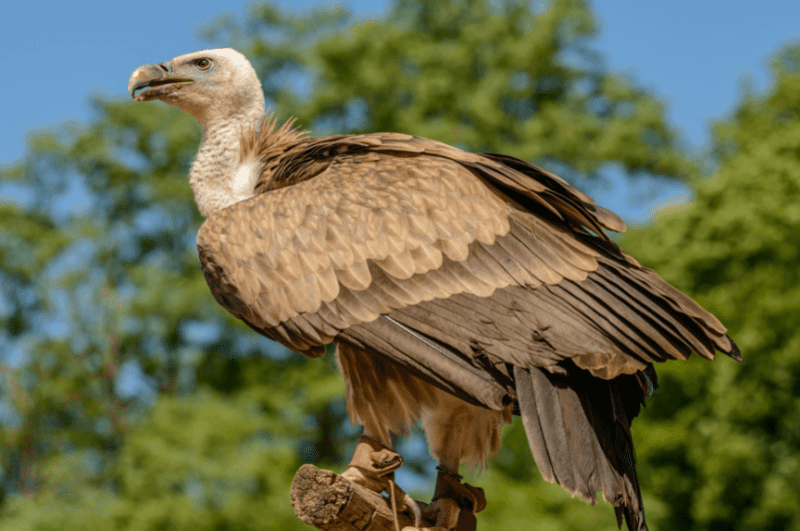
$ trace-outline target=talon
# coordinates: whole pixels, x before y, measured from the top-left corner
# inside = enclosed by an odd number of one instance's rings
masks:
[[[441,469],[437,478],[437,482],[432,504],[428,506],[425,516],[430,520],[436,522],[436,526],[449,530],[462,531],[475,531],[477,527],[477,521],[474,513],[482,511],[486,506],[486,500],[482,489],[471,485],[459,482],[462,477]]]
[[[455,476],[446,472],[440,471],[437,477],[437,481],[433,501],[442,498],[453,498],[461,508],[466,509],[474,513],[484,510],[487,504],[483,489],[459,481],[460,476]]]
[[[351,467],[340,475],[353,482],[377,493],[386,492],[397,506],[397,511],[410,513],[413,517],[416,527],[421,526],[422,518],[420,509],[416,502],[393,481],[395,472],[403,463],[402,456],[370,437],[362,435],[349,465]]]
[[[422,519],[422,515],[421,511],[417,502],[406,493],[404,491],[402,501],[405,509],[407,509],[411,511],[414,517],[415,527],[419,528],[421,524]]]
[[[349,464],[350,468],[341,475],[353,482],[376,492],[388,491],[388,480],[393,472],[402,465],[403,460],[400,455],[370,437],[362,435],[351,460]]]
[[[435,500],[426,508],[425,515],[426,519],[435,522],[436,528],[441,528],[449,530],[455,529],[458,523],[460,513],[461,509],[456,501],[451,498],[444,497]]]

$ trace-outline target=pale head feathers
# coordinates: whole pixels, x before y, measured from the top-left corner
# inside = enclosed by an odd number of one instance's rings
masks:
[[[260,80],[246,57],[235,49],[223,48],[195,52],[179,56],[163,63],[144,65],[136,69],[130,77],[128,87],[131,94],[137,101],[159,99],[194,116],[202,128],[203,139],[190,173],[190,180],[200,212],[205,216],[239,201],[252,197],[259,179],[269,179],[269,173],[276,164],[270,164],[303,134],[292,129],[292,120],[277,129],[274,116],[265,112],[265,102]]]
[[[189,113],[197,119],[204,131],[236,117],[260,118],[264,113],[264,97],[259,78],[247,59],[236,50],[225,48],[199,51],[179,56],[163,63],[144,65],[136,69],[130,77],[128,89],[137,101],[159,99]],[[144,89],[137,97],[136,91]]]

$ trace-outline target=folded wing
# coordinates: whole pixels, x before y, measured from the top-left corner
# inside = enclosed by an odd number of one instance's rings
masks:
[[[375,134],[307,140],[292,148],[256,186],[260,194],[216,213],[204,223],[198,236],[200,259],[209,285],[220,304],[261,333],[310,356],[322,355],[325,344],[336,342],[390,359],[428,382],[471,403],[498,410],[510,405],[522,416],[534,456],[544,476],[591,503],[600,489],[633,529],[646,529],[633,459],[630,422],[656,382],[651,362],[686,358],[693,352],[711,360],[717,349],[739,360],[741,356],[718,319],[620,250],[603,230],[624,231],[624,222],[556,176],[510,156],[470,154],[436,142],[398,134]]]

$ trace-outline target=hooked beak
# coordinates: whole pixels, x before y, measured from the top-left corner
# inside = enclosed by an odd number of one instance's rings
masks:
[[[173,75],[172,61],[162,63],[143,65],[135,70],[129,79],[128,88],[129,92],[135,101],[145,101],[155,99],[161,99],[175,93],[185,84],[194,82],[194,80],[187,78],[177,77]],[[136,92],[143,89],[148,89],[137,95]]]

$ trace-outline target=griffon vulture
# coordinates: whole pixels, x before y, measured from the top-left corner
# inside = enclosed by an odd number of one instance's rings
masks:
[[[603,230],[624,231],[624,221],[555,175],[509,155],[471,153],[434,141],[404,134],[382,133],[311,138],[265,113],[261,82],[246,58],[234,49],[214,49],[183,55],[166,62],[141,66],[133,72],[127,88],[137,101],[158,99],[192,114],[202,127],[202,142],[189,176],[199,210],[206,219],[197,236],[200,264],[213,296],[223,307],[259,333],[310,357],[322,356],[328,343],[337,345],[336,357],[345,382],[349,418],[365,428],[346,476],[380,491],[402,459],[392,452],[391,432],[405,432],[421,420],[431,453],[441,465],[433,505],[438,529],[474,529],[474,512],[486,505],[481,489],[460,482],[457,473],[462,462],[484,465],[489,454],[499,449],[501,426],[520,414],[536,464],[544,478],[593,504],[599,490],[614,505],[619,526],[624,519],[630,530],[646,530],[629,424],[657,383],[652,363],[687,358],[693,352],[712,360],[717,350],[740,361],[740,353],[717,318],[619,249]]]

